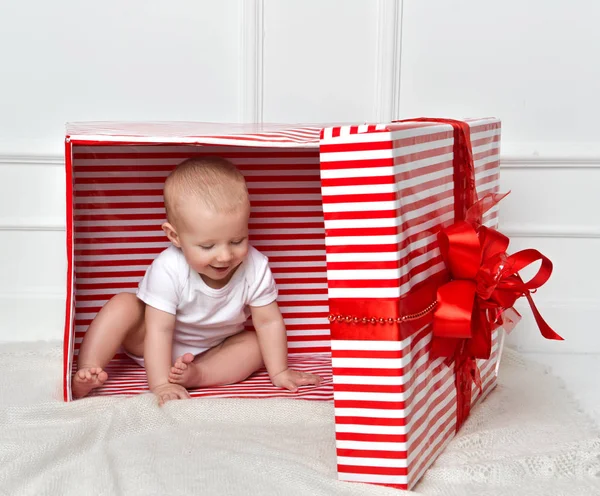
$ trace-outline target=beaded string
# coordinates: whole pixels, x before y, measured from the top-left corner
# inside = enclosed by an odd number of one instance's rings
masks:
[[[364,324],[386,324],[400,323],[408,321],[416,320],[431,312],[437,304],[437,301],[435,301],[419,312],[402,316],[395,318],[391,317],[387,318],[383,317],[361,317],[349,315],[337,315],[331,314],[327,317],[331,323],[338,322],[343,322],[355,324],[361,323]]]

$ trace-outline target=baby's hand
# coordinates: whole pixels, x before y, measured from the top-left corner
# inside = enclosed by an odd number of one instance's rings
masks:
[[[297,392],[298,386],[311,385],[319,386],[321,382],[321,377],[317,375],[302,372],[288,368],[272,377],[271,380],[274,385],[280,387],[285,388],[293,392]]]
[[[156,387],[151,391],[158,397],[159,406],[161,406],[168,401],[172,400],[181,399],[187,399],[191,397],[188,392],[182,385],[170,383],[166,383]]]

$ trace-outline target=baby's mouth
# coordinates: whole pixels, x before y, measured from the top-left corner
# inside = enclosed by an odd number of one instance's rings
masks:
[[[214,269],[215,271],[220,272],[226,272],[229,268],[229,266],[223,267],[216,267],[211,265],[210,267]]]

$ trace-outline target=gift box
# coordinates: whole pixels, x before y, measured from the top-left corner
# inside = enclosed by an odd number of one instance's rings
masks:
[[[321,388],[303,389],[295,395],[272,387],[264,371],[237,385],[191,391],[191,396],[284,397],[334,401],[339,479],[390,485],[405,489],[412,487],[455,434],[472,407],[495,387],[502,344],[502,327],[515,320],[510,295],[526,296],[548,271],[525,288],[515,270],[506,272],[505,243],[485,244],[498,219],[500,121],[492,118],[461,121],[424,119],[384,124],[293,126],[175,123],[69,123],[66,138],[68,275],[64,354],[64,400],[71,400],[70,383],[79,346],[89,323],[105,302],[120,291],[134,292],[151,261],[169,244],[160,227],[165,218],[162,189],[165,178],[176,165],[189,157],[220,155],[232,161],[246,177],[251,200],[250,242],[268,258],[279,289],[279,304],[287,326],[290,366],[325,377]],[[108,365],[109,379],[94,395],[128,395],[148,391],[144,371],[121,353]],[[536,257],[517,260],[518,270]],[[453,315],[452,309],[464,307],[461,315]]]
[[[460,400],[473,404],[484,398],[495,385],[503,337],[496,328],[492,334],[489,358],[478,361],[481,380],[481,388],[464,379],[459,384],[454,366],[442,357],[432,357],[432,314],[437,288],[447,279],[446,267],[438,245],[437,234],[464,214],[467,177],[453,164],[459,144],[451,125],[431,122],[406,122],[388,125],[381,131],[365,135],[325,130],[321,146],[321,160],[332,339],[332,360],[339,478],[345,480],[386,484],[406,489],[412,487],[455,434],[459,421]],[[474,185],[482,196],[498,191],[500,123],[494,119],[469,121],[474,167]],[[499,211],[493,207],[482,220],[486,226],[495,227]]]

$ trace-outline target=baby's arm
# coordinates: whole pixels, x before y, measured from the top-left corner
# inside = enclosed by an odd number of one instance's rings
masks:
[[[169,383],[168,378],[172,363],[172,342],[175,323],[175,315],[157,309],[146,304],[145,319],[146,331],[144,345],[144,359],[148,382],[150,389],[158,398],[160,406],[169,400],[190,398],[187,390],[181,385]]]
[[[287,357],[287,341],[285,325],[277,303],[273,302],[267,305],[258,307],[251,307],[252,320],[257,333],[258,341],[265,366],[274,385],[279,387],[283,387],[295,392],[299,386],[312,384],[316,385],[320,384],[321,379],[318,375],[304,373],[288,368]]]

